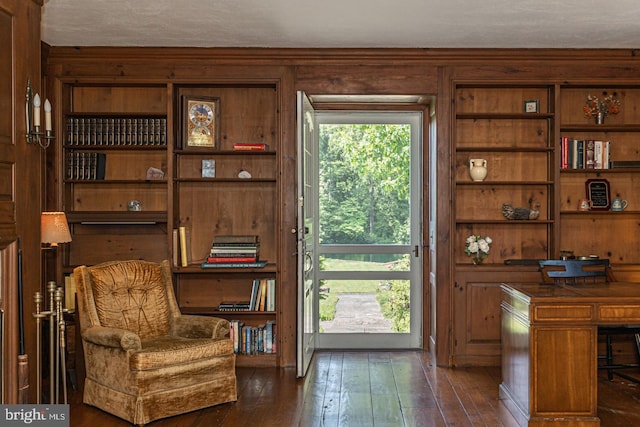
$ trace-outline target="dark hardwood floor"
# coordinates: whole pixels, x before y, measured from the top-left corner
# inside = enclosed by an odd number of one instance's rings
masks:
[[[279,426],[349,426],[387,426],[391,427],[408,426],[464,426],[509,427],[516,426],[516,422],[498,399],[498,387],[501,375],[499,367],[483,368],[439,368],[432,365],[429,354],[415,351],[381,352],[317,352],[306,379],[297,379],[293,369],[251,368],[237,368],[238,401],[150,423],[150,427]],[[619,380],[609,382],[603,375],[599,383],[599,413],[603,427],[640,426],[640,386]],[[81,403],[81,391],[70,391],[71,415],[71,427],[130,426],[127,422]]]

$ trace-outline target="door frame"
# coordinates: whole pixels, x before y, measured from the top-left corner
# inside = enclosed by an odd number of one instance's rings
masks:
[[[326,253],[361,253],[418,253],[411,257],[411,267],[409,272],[373,272],[357,272],[351,275],[347,272],[326,272],[316,271],[315,300],[315,312],[319,314],[319,281],[324,278],[347,279],[356,276],[361,277],[407,279],[411,280],[411,334],[393,333],[369,333],[363,334],[341,333],[319,333],[319,315],[315,319],[314,330],[316,334],[315,347],[323,349],[340,349],[423,348],[423,327],[423,296],[424,292],[423,267],[424,254],[423,249],[424,219],[423,204],[423,177],[424,115],[423,111],[394,110],[391,108],[371,110],[354,109],[330,110],[319,110],[315,112],[315,126],[319,128],[322,123],[411,123],[411,214],[412,227],[411,240],[408,245],[370,245],[365,252],[362,250],[368,245],[319,245],[315,235],[314,264],[318,265],[318,255]],[[315,169],[319,172],[318,131],[315,135],[314,151]],[[319,230],[317,199],[314,204],[316,209],[314,229]]]

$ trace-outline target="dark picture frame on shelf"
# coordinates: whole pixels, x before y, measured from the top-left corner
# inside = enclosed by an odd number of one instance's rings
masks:
[[[219,137],[220,99],[216,97],[206,97],[202,96],[182,95],[182,138],[181,149],[195,149],[202,148],[211,149],[219,147]]]
[[[586,197],[592,202],[591,210],[596,211],[606,211],[610,209],[611,202],[610,187],[608,180],[600,178],[596,178],[592,179],[588,179],[585,184],[586,190]]]

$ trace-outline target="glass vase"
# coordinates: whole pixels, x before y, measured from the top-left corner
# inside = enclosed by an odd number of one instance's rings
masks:
[[[484,258],[480,257],[472,257],[472,261],[474,265],[479,265],[483,263]]]

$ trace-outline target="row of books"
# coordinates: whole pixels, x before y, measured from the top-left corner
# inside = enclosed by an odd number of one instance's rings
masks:
[[[569,137],[562,137],[561,142],[561,169],[610,169],[610,141],[592,140],[576,140]]]
[[[84,145],[127,146],[144,146],[167,145],[166,129],[167,125],[165,118],[130,118],[98,117],[85,118],[69,117],[66,122],[67,144],[71,146]]]
[[[245,325],[241,320],[230,320],[230,336],[233,340],[234,350],[236,354],[252,355],[265,354],[271,354],[276,353],[276,323],[270,320],[263,324],[256,326]]]
[[[271,278],[253,279],[251,294],[250,293],[248,301],[224,301],[220,303],[218,309],[221,311],[275,311],[276,303],[276,292],[275,279]]]
[[[106,156],[104,153],[92,152],[82,152],[76,151],[74,152],[67,152],[67,162],[66,175],[67,179],[88,180],[105,180]]]

